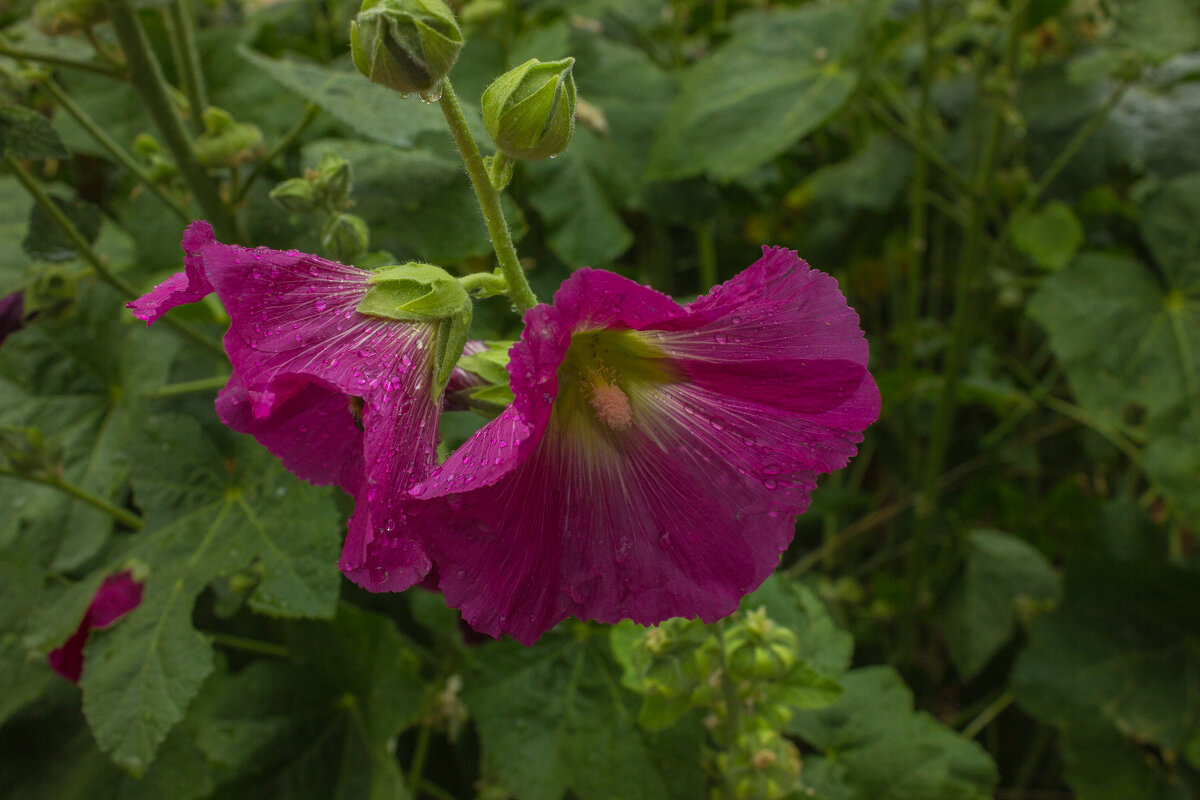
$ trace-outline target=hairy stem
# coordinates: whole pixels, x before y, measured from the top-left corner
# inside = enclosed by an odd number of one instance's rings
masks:
[[[443,80],[439,102],[477,197],[501,271],[508,284],[510,297],[522,313],[538,302],[522,270],[500,202],[500,195],[493,186],[477,144],[469,129],[465,116],[448,78]]]
[[[179,216],[183,222],[191,222],[191,216],[183,205],[161,184],[153,180],[145,168],[141,165],[100,127],[53,79],[48,76],[41,81],[43,85],[61,107],[65,110],[103,147],[126,169],[136,176],[139,180],[143,184]]]
[[[102,62],[83,61],[52,54],[28,51],[12,47],[5,43],[0,42],[0,55],[19,60],[87,71],[117,79],[125,79],[126,75],[125,71],[121,69]]]
[[[170,96],[160,64],[151,49],[143,27],[126,0],[105,0],[111,22],[128,62],[131,79],[152,117],[165,143],[172,153],[181,173],[191,189],[203,211],[221,238],[229,243],[239,239],[235,218],[221,198],[217,184],[195,157],[192,141]]]
[[[171,0],[164,11],[176,66],[182,87],[191,108],[190,120],[193,131],[198,134],[204,131],[202,116],[208,104],[196,40],[192,6],[189,0]]]
[[[11,477],[51,487],[87,504],[111,517],[123,525],[134,530],[140,529],[144,523],[141,517],[127,510],[114,505],[103,498],[71,483],[56,475],[39,475],[21,472],[7,467],[0,467],[0,476]]]
[[[74,246],[80,257],[88,263],[99,277],[129,299],[136,298],[140,293],[119,275],[115,274],[93,249],[87,240],[58,206],[15,158],[5,156],[4,163],[48,216],[57,224]],[[206,348],[223,356],[224,352],[221,346],[184,322],[164,316],[164,321],[184,335]]]

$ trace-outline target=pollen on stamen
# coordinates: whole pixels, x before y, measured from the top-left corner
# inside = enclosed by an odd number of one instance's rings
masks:
[[[590,393],[590,402],[599,420],[613,430],[625,430],[632,422],[632,410],[627,396],[618,386],[605,380],[601,375],[594,371],[589,375]]]

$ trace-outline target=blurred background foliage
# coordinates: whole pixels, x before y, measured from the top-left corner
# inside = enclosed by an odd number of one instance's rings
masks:
[[[838,688],[821,702],[792,702],[785,729],[803,764],[793,796],[845,800],[981,799],[1178,800],[1200,797],[1200,16],[1193,0],[869,0],[779,3],[760,0],[471,0],[454,4],[468,41],[452,77],[486,151],[476,100],[492,77],[529,58],[576,58],[577,134],[561,157],[518,166],[505,202],[531,282],[544,299],[573,268],[607,267],[687,300],[751,264],[763,244],[785,245],[838,279],[866,329],[884,408],[851,467],[823,481],[776,576],[745,603],[796,633],[799,657]],[[368,595],[338,578],[335,565],[347,499],[297,483],[255,445],[220,428],[210,405],[225,363],[196,340],[216,338],[224,319],[216,302],[174,312],[196,336],[132,325],[122,303],[179,269],[182,221],[223,208],[239,242],[322,253],[320,214],[284,210],[266,193],[338,153],[353,166],[352,211],[369,225],[368,265],[419,258],[464,273],[490,268],[490,243],[438,109],[369,84],[349,65],[347,27],[357,7],[344,1],[12,0],[0,8],[0,294],[23,296],[0,353],[0,671],[0,794],[16,798],[699,798],[714,781],[702,714],[683,708],[666,729],[647,724],[628,644],[640,633],[569,621],[532,648],[471,638],[436,594]],[[104,16],[123,8],[148,33],[196,151],[207,130],[197,100],[225,109],[245,135],[198,165],[184,162],[125,68],[130,62]],[[44,657],[74,630],[103,575],[125,567],[146,581],[146,601],[124,622],[93,637],[80,690],[50,673]],[[477,338],[512,338],[520,331],[504,300],[488,300],[476,313]],[[452,447],[483,422],[468,411],[445,417],[442,437]],[[66,485],[109,503],[132,521],[69,497]]]

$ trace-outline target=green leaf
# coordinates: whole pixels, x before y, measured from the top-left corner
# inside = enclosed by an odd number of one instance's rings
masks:
[[[1038,211],[1017,211],[1010,217],[1008,232],[1017,249],[1028,256],[1039,266],[1048,270],[1062,269],[1073,258],[1083,241],[1083,229],[1078,219],[1067,205],[1056,201],[1048,204]]]
[[[79,256],[75,246],[62,229],[40,205],[34,205],[30,213],[28,234],[22,242],[22,248],[31,258],[49,261],[64,261]],[[78,199],[67,199],[51,195],[51,199],[59,209],[72,223],[89,245],[94,244],[100,233],[102,219],[100,209],[88,202]]]
[[[1119,6],[1114,7],[1116,28],[1114,36],[1118,43],[1136,50],[1140,54],[1152,60],[1160,61],[1182,52],[1193,49],[1200,43],[1200,16],[1194,3],[1184,0],[1124,0]]]
[[[801,186],[801,191],[811,191],[819,198],[828,198],[845,207],[865,209],[882,213],[890,209],[907,181],[910,169],[909,152],[905,146],[886,134],[875,134],[855,153],[843,161],[818,168]]]
[[[35,159],[54,158],[66,158],[69,154],[49,120],[32,109],[10,104],[0,104],[0,154],[6,157]]]
[[[1192,297],[1200,296],[1200,227],[1196,224],[1200,216],[1200,172],[1195,172],[1167,181],[1140,203],[1141,221],[1141,232],[1155,259],[1167,275],[1170,284]]]
[[[1126,257],[1085,253],[1067,268],[1047,278],[1029,303],[1029,313],[1049,331],[1051,345],[1081,406],[1111,421],[1124,421],[1126,406],[1139,406],[1153,416],[1184,405],[1190,374],[1200,369],[1195,359],[1200,352],[1200,307],[1195,298],[1184,297],[1178,307],[1171,306],[1172,294],[1145,265]]]
[[[1054,606],[1060,594],[1059,577],[1044,556],[1028,543],[1007,533],[991,530],[974,530],[967,535],[963,570],[951,587],[937,614],[936,621],[944,636],[951,658],[960,674],[967,678],[974,676],[1012,636],[1023,619],[1038,609]]]
[[[333,621],[300,623],[288,629],[288,648],[292,657],[286,664],[260,661],[234,675],[217,672],[198,697],[191,718],[197,733],[197,742],[209,760],[227,772],[234,782],[222,789],[222,798],[284,797],[295,800],[408,798],[390,742],[415,720],[430,688],[418,675],[416,657],[388,618],[343,604]]]
[[[263,576],[249,603],[253,609],[273,615],[327,617],[333,614],[339,580],[335,565],[341,528],[328,492],[310,489],[286,473],[269,455],[243,437],[228,458],[216,449],[192,419],[164,415],[151,420],[133,452],[135,500],[145,513],[146,526],[129,553],[148,569],[142,604],[111,632],[98,633],[88,645],[83,679],[84,709],[101,747],[116,762],[137,775],[146,769],[167,733],[183,717],[186,707],[213,666],[210,645],[190,624],[194,599],[210,580],[254,564]]]
[[[821,710],[798,712],[788,730],[822,752],[824,757],[806,757],[802,780],[817,793],[849,800],[984,800],[991,797],[997,774],[991,759],[982,748],[944,727],[927,714],[913,711],[912,695],[893,668],[880,666],[849,671],[841,679],[846,693],[840,702]]]
[[[835,115],[852,95],[858,81],[858,71],[846,63],[862,32],[874,16],[875,4],[861,2],[742,14],[736,19],[733,37],[712,55],[689,68],[682,78],[681,91],[660,127],[647,168],[648,177],[662,179],[680,178],[706,172],[720,181],[741,176],[780,154]]]
[[[7,341],[0,353],[0,423],[38,429],[48,437],[51,448],[63,453],[63,477],[72,484],[119,504],[127,486],[129,458],[126,446],[142,428],[147,414],[143,392],[163,384],[179,340],[168,332],[138,330],[124,323],[120,300],[106,287],[90,286],[82,292],[74,314],[64,319],[40,322]],[[102,512],[75,500],[68,500],[56,536],[57,551],[49,566],[57,570],[73,570],[97,554],[113,529],[113,519]]]
[[[549,248],[571,267],[609,264],[633,244],[633,234],[621,220],[605,195],[596,177],[581,158],[569,150],[552,163],[530,165],[532,187],[529,202],[540,214],[547,229],[546,241]]]
[[[581,800],[692,798],[702,795],[702,775],[698,762],[703,729],[693,720],[657,734],[640,729],[635,722],[638,699],[618,686],[619,668],[611,661],[605,639],[580,623],[575,635],[547,634],[536,647],[524,648],[512,642],[489,644],[478,650],[479,668],[465,676],[464,697],[476,723],[486,759],[510,790],[524,800],[558,800],[568,789]]]
[[[1151,563],[1076,558],[1067,567],[1064,600],[1057,610],[1034,624],[1028,644],[1014,667],[1011,685],[1024,709],[1061,729],[1067,778],[1081,800],[1115,800],[1127,797],[1165,798],[1178,796],[1171,787],[1180,778],[1171,767],[1200,730],[1200,590],[1192,573]],[[1146,758],[1147,751],[1160,753],[1157,758]]]

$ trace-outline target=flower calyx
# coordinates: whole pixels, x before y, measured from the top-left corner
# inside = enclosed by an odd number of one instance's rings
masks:
[[[536,160],[555,156],[566,148],[574,131],[576,102],[576,89],[572,71],[575,58],[568,58],[547,63],[532,59],[502,75],[489,85],[482,96],[482,113],[485,127],[501,153],[513,159]]]
[[[473,310],[471,299],[459,281],[440,267],[416,262],[384,267],[375,271],[370,278],[370,288],[356,309],[361,313],[407,322],[434,321],[438,322],[435,343],[434,391],[440,394],[445,387],[466,343]]]
[[[442,0],[365,0],[351,27],[351,55],[356,68],[369,79],[403,94],[414,92],[432,93],[449,72],[463,47],[464,39],[453,12]]]

